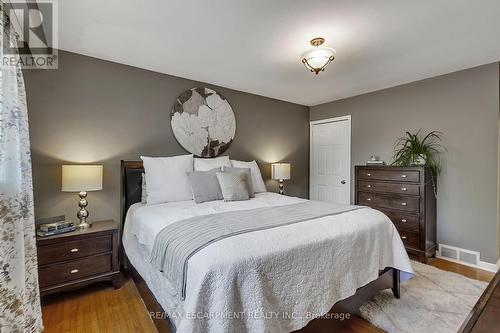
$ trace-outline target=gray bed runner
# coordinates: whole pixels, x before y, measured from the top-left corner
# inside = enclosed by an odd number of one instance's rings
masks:
[[[189,258],[207,246],[217,241],[233,236],[254,231],[263,230],[305,221],[326,216],[335,215],[362,208],[362,206],[354,206],[340,205],[317,201],[308,201],[295,204],[273,207],[267,207],[247,210],[233,211],[214,214],[197,216],[172,223],[160,231],[156,237],[150,259],[151,263],[164,273],[180,295],[183,300],[185,295],[188,262]]]

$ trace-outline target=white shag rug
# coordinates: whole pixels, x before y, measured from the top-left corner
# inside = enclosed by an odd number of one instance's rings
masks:
[[[415,271],[415,277],[401,284],[401,299],[396,299],[393,295],[391,290],[383,290],[370,301],[360,308],[361,316],[376,326],[390,333],[427,333],[431,332],[448,333],[456,333],[487,286],[486,282],[470,279],[458,274],[438,269],[431,266],[412,261],[412,265]]]

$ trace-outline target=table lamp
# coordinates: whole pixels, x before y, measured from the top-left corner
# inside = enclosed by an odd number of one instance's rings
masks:
[[[274,163],[270,166],[272,167],[271,174],[272,175],[272,179],[279,180],[279,192],[280,194],[284,194],[284,188],[283,181],[285,180],[289,180],[290,178],[290,171],[291,167],[290,163]]]
[[[90,227],[86,220],[90,213],[85,209],[88,204],[86,199],[88,191],[93,191],[102,190],[102,181],[103,165],[62,165],[62,182],[61,191],[66,192],[79,192],[79,198],[80,196],[79,205],[80,209],[77,214],[77,216],[80,221],[79,228],[84,229]]]

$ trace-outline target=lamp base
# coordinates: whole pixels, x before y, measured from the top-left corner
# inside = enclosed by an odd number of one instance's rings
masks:
[[[283,180],[279,180],[279,194],[284,195],[284,187]]]
[[[79,229],[84,230],[89,228],[90,226],[91,225],[86,222],[80,222],[78,226]]]
[[[89,216],[89,212],[86,209],[86,205],[87,207],[88,203],[86,199],[87,195],[87,191],[81,191],[83,192],[79,192],[80,202],[79,200],[79,205],[80,209],[77,214],[77,216],[80,221],[79,225],[77,226],[81,229],[87,229],[90,225],[86,222],[86,218]]]

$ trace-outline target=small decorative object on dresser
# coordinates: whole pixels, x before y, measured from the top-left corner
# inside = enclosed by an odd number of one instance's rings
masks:
[[[377,156],[373,155],[370,158],[370,160],[366,162],[366,165],[385,165],[385,162],[381,160],[379,160]]]
[[[424,263],[427,261],[427,257],[435,255],[436,247],[436,198],[433,192],[433,184],[431,171],[427,168],[423,167],[365,166],[356,166],[355,203],[372,207],[381,211],[389,217],[396,227],[410,256]]]
[[[62,182],[61,191],[66,192],[79,192],[80,199],[79,204],[80,209],[77,214],[80,221],[79,228],[84,229],[89,227],[89,224],[85,221],[89,214],[85,207],[89,204],[86,199],[87,195],[87,191],[95,191],[102,190],[102,179],[103,169],[102,165],[62,165]]]
[[[47,237],[37,237],[38,268],[40,291],[41,295],[79,288],[94,282],[110,280],[117,289],[119,285],[119,279],[118,243],[119,231],[118,226],[114,221],[93,222],[90,228]]]
[[[280,194],[284,194],[284,187],[283,182],[284,180],[288,180],[290,179],[291,167],[290,163],[274,163],[271,165],[271,169],[272,179],[277,180],[279,180],[279,192]]]

